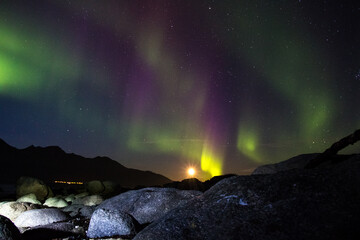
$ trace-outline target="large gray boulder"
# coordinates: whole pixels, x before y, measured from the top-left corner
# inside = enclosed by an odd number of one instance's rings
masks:
[[[137,231],[139,224],[133,217],[128,214],[118,210],[112,210],[99,208],[92,215],[87,233],[88,238],[98,238],[118,236],[122,236],[131,237],[135,235]]]
[[[52,223],[64,221],[69,219],[69,218],[65,213],[58,209],[52,208],[48,208],[50,209],[39,209],[31,210],[24,212],[15,219],[14,224],[19,228],[24,228],[33,227],[37,226],[50,224]]]
[[[38,179],[30,177],[20,177],[17,182],[16,191],[17,198],[19,198],[30,193],[34,193],[39,201],[43,201],[47,198],[53,196],[53,193],[51,189],[42,181]]]
[[[202,195],[173,210],[144,229],[133,240],[168,239],[241,239],[246,240],[255,239],[276,240],[295,239],[334,239],[360,239],[360,230],[358,226],[360,219],[360,161],[352,161],[331,167],[308,170],[298,169],[263,175],[239,176],[226,179],[218,183]]]
[[[9,219],[4,216],[0,215],[0,239],[9,240],[19,240],[21,239],[19,230],[17,228],[10,219]]]
[[[21,214],[26,211],[39,208],[39,206],[34,204],[18,202],[10,201],[12,202],[7,202],[0,205],[0,215],[6,216],[8,218],[12,221],[13,221]]]
[[[304,154],[296,156],[284,161],[278,163],[263,165],[258,167],[254,170],[252,174],[271,174],[276,173],[281,171],[285,171],[293,169],[304,169],[304,168],[308,162],[320,154],[315,153],[313,154]]]
[[[129,214],[133,216],[140,224],[149,223],[165,215],[170,210],[179,206],[196,197],[201,195],[202,193],[198,191],[188,190],[179,190],[171,188],[144,188],[144,189],[128,191],[112,198],[106,200],[96,208],[99,209],[118,210]]]

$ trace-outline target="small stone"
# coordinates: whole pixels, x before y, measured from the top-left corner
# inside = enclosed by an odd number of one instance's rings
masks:
[[[61,208],[65,207],[69,205],[64,199],[56,197],[52,197],[54,198],[48,198],[43,205],[48,207],[52,207]]]

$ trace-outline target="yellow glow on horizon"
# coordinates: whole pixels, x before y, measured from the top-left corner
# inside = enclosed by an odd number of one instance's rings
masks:
[[[196,174],[196,170],[192,167],[188,168],[187,172],[189,176],[194,176]]]

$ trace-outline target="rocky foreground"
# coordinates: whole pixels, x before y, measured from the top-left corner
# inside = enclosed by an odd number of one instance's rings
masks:
[[[303,155],[285,162],[260,168],[251,176],[230,176],[220,181],[204,192],[193,190],[181,190],[169,187],[161,188],[146,188],[128,191],[104,200],[101,194],[83,193],[75,195],[39,198],[36,194],[25,195],[17,201],[3,202],[0,207],[0,233],[0,239],[102,239],[110,238],[143,240],[148,239],[285,239],[360,239],[360,155],[352,155],[330,164],[311,169],[302,168],[317,155]],[[196,183],[198,189],[200,183]]]

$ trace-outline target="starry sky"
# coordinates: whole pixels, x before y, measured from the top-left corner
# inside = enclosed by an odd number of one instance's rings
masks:
[[[66,151],[89,157],[108,156],[126,166],[160,173],[174,180],[186,179],[186,168],[193,165],[197,170],[196,177],[204,180],[216,175],[229,173],[248,174],[258,165],[282,161],[298,154],[323,151],[335,141],[360,127],[360,1],[312,0],[237,0],[200,1],[188,0],[133,0],[129,1],[61,0],[44,0],[20,1],[0,0],[0,138],[17,147],[58,145]],[[346,152],[360,152],[360,147],[355,145]]]

